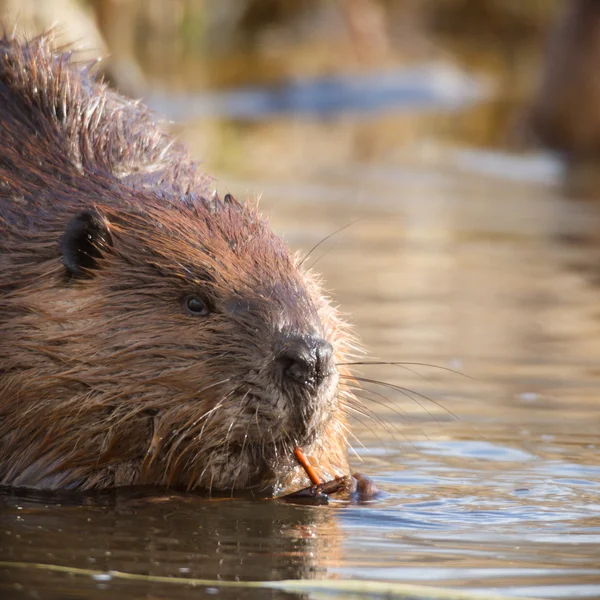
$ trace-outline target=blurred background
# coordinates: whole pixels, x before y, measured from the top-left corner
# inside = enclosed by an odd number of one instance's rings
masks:
[[[191,149],[221,192],[244,198],[262,195],[261,206],[290,247],[305,253],[319,243],[305,264],[324,274],[326,287],[354,325],[370,360],[407,361],[403,366],[365,365],[361,374],[387,385],[365,385],[365,412],[353,421],[354,466],[376,480],[388,495],[373,506],[318,513],[279,505],[276,511],[233,503],[219,506],[217,520],[198,499],[183,511],[179,501],[134,512],[80,512],[76,526],[71,511],[15,501],[5,511],[11,541],[3,555],[15,559],[146,572],[231,578],[354,577],[409,581],[557,598],[600,598],[598,560],[600,483],[598,393],[600,385],[600,207],[597,202],[600,143],[600,1],[589,0],[0,0],[4,28],[29,36],[55,26],[60,44],[75,44],[82,60],[106,57],[96,68],[114,87],[149,104]],[[103,597],[106,586],[129,598],[125,584],[78,580],[82,597]],[[55,586],[60,599],[65,581],[40,573],[27,584],[17,573],[13,579],[26,591]],[[35,546],[24,532],[29,522],[39,529]]]
[[[116,88],[131,96],[142,97],[161,113],[178,123],[187,122],[181,133],[210,171],[233,170],[256,176],[266,171],[269,177],[307,176],[351,161],[430,160],[432,152],[445,152],[446,146],[493,149],[524,149],[535,141],[526,110],[540,85],[547,35],[565,10],[566,0],[304,0],[293,2],[282,0],[0,0],[0,10],[6,29],[16,24],[21,35],[31,35],[56,26],[60,42],[74,44],[85,58],[103,56],[102,72]]]
[[[597,65],[600,61],[600,10],[592,0],[352,0],[0,0],[0,16],[7,30],[16,27],[21,35],[34,35],[55,26],[60,42],[78,48],[80,59],[104,58],[99,70],[111,84],[127,95],[143,99],[160,113],[185,127],[179,131],[210,172],[228,170],[259,176],[267,164],[268,177],[305,176],[353,160],[370,163],[389,159],[431,161],[433,153],[447,163],[458,160],[447,147],[525,152],[542,146],[558,152],[566,162],[570,184],[594,179],[595,168],[581,168],[594,161],[600,145],[600,84]]]

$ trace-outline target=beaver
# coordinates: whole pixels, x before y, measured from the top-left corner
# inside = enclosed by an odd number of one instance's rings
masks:
[[[349,475],[346,413],[354,385],[345,365],[356,344],[345,322],[322,292],[321,283],[273,232],[254,201],[243,202],[215,193],[210,179],[148,109],[113,92],[68,51],[55,49],[51,33],[26,42],[10,35],[0,39],[0,485],[48,490],[97,490],[137,484],[200,491],[272,495],[307,483],[305,474],[293,458],[294,448],[302,448],[325,480]]]

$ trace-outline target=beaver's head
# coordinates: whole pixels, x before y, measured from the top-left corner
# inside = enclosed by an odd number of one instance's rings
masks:
[[[86,67],[53,50],[51,37],[43,36],[28,43],[0,37],[0,415],[0,484],[56,488],[94,488],[143,483],[226,490],[275,485],[293,471],[292,450],[297,444],[320,463],[323,479],[347,472],[346,447],[339,388],[349,337],[312,277],[304,271],[252,206],[209,196],[208,180],[182,146],[168,134],[144,107],[121,97],[94,80]]]
[[[334,476],[346,469],[342,413],[338,398],[339,366],[347,349],[348,334],[318,287],[251,205],[243,205],[229,196],[175,203],[145,196],[119,202],[118,208],[98,202],[65,220],[53,280],[31,288],[27,296],[28,314],[20,325],[29,345],[28,360],[38,362],[29,379],[21,377],[16,395],[36,396],[44,406],[45,423],[38,423],[43,441],[23,478],[43,487],[93,487],[125,483],[145,483],[227,491],[275,484],[284,465],[289,466],[294,446],[325,449]]]

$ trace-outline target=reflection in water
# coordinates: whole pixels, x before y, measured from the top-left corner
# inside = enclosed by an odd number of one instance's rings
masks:
[[[326,569],[321,564],[338,564],[340,537],[337,533],[334,510],[320,510],[274,502],[208,501],[189,496],[169,497],[151,497],[122,493],[115,498],[83,503],[63,497],[57,505],[57,498],[19,498],[8,495],[0,497],[2,520],[2,559],[47,563],[105,571],[106,576],[72,578],[64,575],[32,572],[29,584],[44,589],[44,598],[62,598],[65,588],[87,598],[104,597],[107,590],[113,590],[125,598],[140,584],[114,580],[107,573],[112,570],[149,574],[220,580],[272,580],[323,577]],[[159,594],[164,593],[164,597],[188,597],[194,591],[167,586]],[[22,572],[3,573],[4,590],[10,590],[13,583],[21,580]],[[278,597],[278,592],[249,590],[243,597]],[[240,590],[224,591],[226,597],[238,597]]]

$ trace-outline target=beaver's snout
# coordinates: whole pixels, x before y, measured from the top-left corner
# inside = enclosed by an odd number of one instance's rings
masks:
[[[295,336],[287,339],[276,360],[284,382],[288,382],[301,385],[312,390],[316,389],[330,373],[333,367],[333,348],[331,344],[322,338],[310,336]]]

